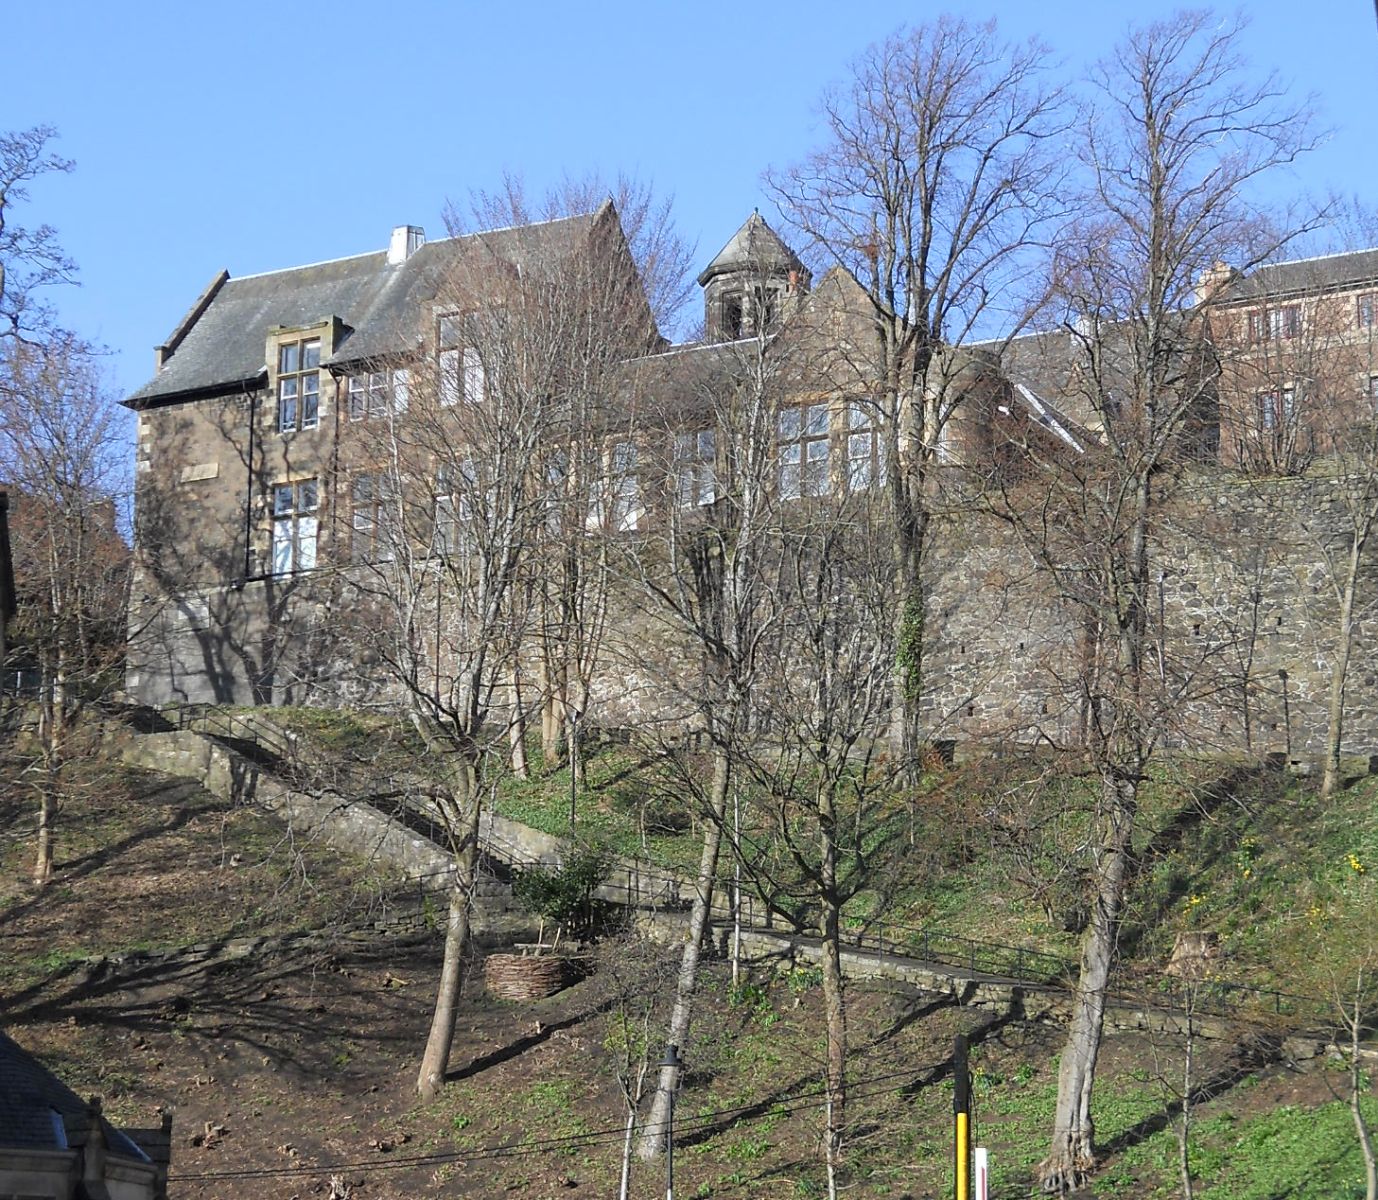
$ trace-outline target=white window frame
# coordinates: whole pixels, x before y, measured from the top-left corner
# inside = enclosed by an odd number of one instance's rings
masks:
[[[389,511],[387,507],[392,497],[391,477],[385,472],[357,472],[352,478],[350,488],[351,514],[351,561],[359,563],[392,561],[394,547],[387,536]]]
[[[846,405],[845,479],[848,492],[855,494],[883,486],[886,480],[886,464],[875,414],[866,404],[854,401]]]
[[[1255,393],[1259,428],[1263,434],[1279,437],[1294,426],[1296,415],[1296,390],[1294,384],[1281,387],[1264,389]]]
[[[315,569],[317,562],[319,531],[319,481],[312,478],[276,484],[271,489],[272,514],[271,574],[278,577]]]
[[[350,422],[385,419],[390,414],[399,415],[407,410],[409,404],[410,372],[406,367],[389,370],[362,373],[350,376],[347,383],[348,415]]]
[[[466,550],[473,545],[474,491],[477,484],[477,467],[473,459],[467,457],[458,463],[457,478],[453,478],[455,472],[450,463],[441,463],[436,468],[433,548],[438,555],[447,556]]]
[[[441,407],[452,407],[461,403],[480,404],[486,401],[489,393],[488,374],[482,354],[465,335],[463,317],[459,314],[444,314],[439,319],[437,329],[437,390]]]
[[[1249,341],[1254,344],[1261,344],[1268,341],[1293,340],[1301,334],[1301,312],[1299,304],[1285,304],[1254,310],[1248,314]]]
[[[712,504],[717,498],[716,443],[715,428],[709,427],[677,433],[674,438],[673,461],[673,480],[675,491],[675,503],[678,508],[688,510]]]
[[[592,501],[585,524],[589,531],[605,530],[617,533],[630,533],[639,530],[645,517],[640,485],[637,443],[629,438],[609,443],[605,456],[606,474],[593,488]]]
[[[321,338],[317,336],[279,342],[277,349],[277,431],[282,434],[318,428],[319,423],[320,401],[320,364]]]
[[[779,496],[783,501],[826,496],[830,492],[831,418],[830,405],[826,402],[786,406],[777,415],[777,443]]]

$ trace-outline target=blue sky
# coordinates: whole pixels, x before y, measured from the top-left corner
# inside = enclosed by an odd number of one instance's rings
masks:
[[[818,143],[816,108],[823,87],[844,77],[850,58],[897,26],[948,11],[997,19],[1007,37],[1043,37],[1073,76],[1107,52],[1126,28],[1130,6],[1060,1],[870,5],[831,3],[682,4],[661,2],[478,4],[432,0],[386,4],[341,0],[328,5],[240,0],[223,4],[12,0],[5,14],[0,129],[49,123],[61,130],[57,150],[78,162],[75,174],[41,180],[20,220],[51,222],[81,269],[82,286],[53,296],[66,323],[108,347],[112,387],[127,394],[152,374],[152,352],[219,268],[241,275],[383,248],[393,225],[415,222],[439,237],[446,200],[462,204],[471,189],[498,187],[505,172],[521,173],[535,191],[567,174],[630,172],[675,198],[677,223],[705,264],[756,205],[771,215],[759,178],[766,166],[788,164]],[[1313,92],[1321,120],[1335,132],[1284,187],[1378,199],[1378,34],[1371,0],[1269,0],[1251,5],[1243,52],[1260,75],[1276,68],[1301,99]],[[1141,19],[1166,15],[1176,6],[1145,0],[1132,9]]]

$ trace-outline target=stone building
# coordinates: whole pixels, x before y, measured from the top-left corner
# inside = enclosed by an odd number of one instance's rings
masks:
[[[121,1131],[102,1116],[99,1098],[83,1101],[35,1058],[0,1031],[0,1196],[57,1200],[80,1200],[99,1197],[109,1200],[166,1200],[171,1146],[171,1117],[166,1115],[159,1129]]]
[[[1220,361],[1220,462],[1259,474],[1297,475],[1315,461],[1343,451],[1351,434],[1371,427],[1378,398],[1378,326],[1378,250],[1367,250],[1262,266],[1245,277],[1222,266],[1201,281],[1214,297],[1211,336]]]
[[[581,339],[618,360],[563,437],[584,442],[585,469],[600,473],[573,524],[634,538],[712,510],[726,451],[714,407],[760,371],[767,345],[777,419],[772,435],[777,501],[801,503],[885,485],[885,450],[874,408],[875,344],[868,298],[854,277],[836,267],[818,279],[758,214],[753,214],[702,271],[703,338],[672,347],[657,332],[613,208],[608,204],[596,214],[427,243],[418,228],[398,227],[387,251],[235,280],[220,273],[157,352],[158,374],[126,402],[138,412],[138,556],[127,689],[144,702],[347,703],[372,693],[375,663],[345,634],[365,611],[354,583],[361,567],[384,556],[385,508],[392,504],[412,546],[462,547],[464,508],[484,502],[481,488],[457,499],[453,479],[473,470],[451,447],[433,446],[412,464],[408,497],[387,497],[371,463],[424,449],[401,432],[431,415],[483,414],[486,398],[511,377],[514,327],[551,318],[525,288],[547,298],[580,279]],[[1222,269],[1201,283],[1216,300],[1209,333],[1185,367],[1200,383],[1176,456],[1191,478],[1161,538],[1160,622],[1189,654],[1213,661],[1212,688],[1183,702],[1204,745],[1305,756],[1323,735],[1332,617],[1318,574],[1343,509],[1333,479],[1300,475],[1365,414],[1371,298],[1378,293],[1378,251],[1261,269],[1242,279]],[[929,728],[955,740],[1066,740],[1077,720],[1063,668],[1078,635],[1042,593],[1008,531],[967,514],[944,518],[934,546],[925,692]],[[940,468],[954,478],[1018,473],[1020,454],[1037,440],[1055,454],[1093,453],[1101,433],[1083,399],[1066,329],[941,354],[936,368],[957,402],[938,445]],[[607,723],[624,724],[663,689],[652,671],[622,663],[614,687],[566,703]],[[1378,681],[1360,672],[1351,689],[1350,742],[1366,753],[1378,750]],[[574,449],[555,446],[530,463],[532,471],[575,475]],[[610,639],[645,640],[613,597]],[[438,679],[441,638],[437,612],[432,641]],[[427,654],[424,631],[410,653]]]
[[[555,284],[580,263],[603,263],[604,316],[647,351],[660,344],[611,203],[594,214],[428,242],[416,226],[397,227],[385,251],[238,279],[220,271],[156,352],[157,374],[125,402],[137,412],[136,563],[127,690],[140,700],[257,703],[338,699],[360,664],[330,658],[340,614],[337,575],[365,549],[372,496],[357,460],[378,450],[376,433],[409,410],[459,409],[479,404],[501,364],[489,361],[464,324],[478,307],[500,312],[502,293],[533,277]]]

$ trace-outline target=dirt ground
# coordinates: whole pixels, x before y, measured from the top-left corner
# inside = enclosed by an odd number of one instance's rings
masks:
[[[7,1030],[78,1092],[102,1094],[108,1116],[123,1126],[153,1126],[164,1109],[175,1113],[171,1198],[349,1198],[615,1196],[625,1111],[614,1073],[626,992],[613,966],[546,1000],[515,1004],[484,995],[480,959],[472,962],[445,1093],[433,1104],[419,1104],[412,1085],[438,973],[438,938],[348,937],[343,933],[376,915],[387,886],[320,846],[295,846],[271,820],[167,780],[121,774],[64,817],[55,879],[41,894],[27,886],[27,844],[12,838],[0,856],[0,986]],[[1006,1165],[1007,1195],[1023,1195],[1047,1134],[1046,1098],[1055,1078],[1060,1031],[968,1009],[905,988],[855,988],[849,991],[851,1193],[915,1199],[945,1192],[950,1150],[952,1037],[967,1032],[977,1049],[979,1120]],[[766,972],[733,993],[722,963],[706,974],[678,1111],[676,1191],[682,1196],[808,1197],[820,1194],[818,1083],[823,1059],[821,997],[815,978]],[[1172,1115],[1163,1083],[1177,1070],[1177,1048],[1121,1036],[1108,1041],[1099,1086],[1123,1113],[1102,1127],[1109,1160],[1162,1130]],[[1321,1075],[1271,1068],[1258,1074],[1234,1046],[1204,1046],[1201,1074],[1219,1095],[1203,1112],[1229,1107],[1237,1116],[1329,1100]],[[205,943],[258,933],[290,937],[244,959],[205,949]],[[663,1194],[663,1166],[657,1162],[634,1169],[632,1196]],[[7,827],[22,826],[23,795],[0,795]],[[88,956],[138,948],[172,951],[92,964]]]

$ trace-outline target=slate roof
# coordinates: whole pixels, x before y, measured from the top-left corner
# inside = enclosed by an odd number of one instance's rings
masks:
[[[802,262],[757,212],[753,212],[712,261],[699,275],[697,281],[701,287],[716,275],[744,268],[766,269],[779,271],[804,270]]]
[[[466,260],[482,266],[485,257],[520,271],[543,270],[575,251],[609,207],[598,212],[502,230],[488,231],[426,243],[402,262],[390,265],[383,251],[235,279],[213,284],[203,312],[197,313],[203,297],[169,340],[175,346],[159,373],[125,401],[130,407],[244,385],[265,376],[264,343],[270,329],[314,324],[336,315],[348,328],[325,365],[346,363],[409,349],[420,334],[424,303],[435,297],[446,274]]]
[[[1378,282],[1378,248],[1374,248],[1273,264],[1260,267],[1231,286],[1223,298],[1229,300],[1244,300],[1342,288],[1371,281]]]
[[[0,1147],[51,1150],[74,1148],[84,1144],[89,1134],[91,1122],[91,1107],[4,1032],[0,1032]],[[110,1153],[147,1162],[149,1157],[126,1135],[99,1117]]]

